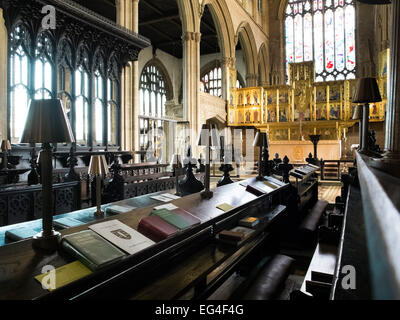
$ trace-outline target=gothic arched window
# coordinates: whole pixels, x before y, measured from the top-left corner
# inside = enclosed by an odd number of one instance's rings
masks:
[[[200,90],[214,96],[220,97],[221,99],[222,95],[222,70],[220,66],[215,66],[215,67],[208,71],[201,79],[201,83]]]
[[[94,59],[94,70],[93,74],[94,88],[94,115],[93,113],[95,128],[95,132],[94,136],[96,145],[103,145],[103,138],[104,126],[103,119],[105,112],[106,101],[105,100],[105,67],[104,60],[100,52],[96,52]]]
[[[53,45],[50,39],[47,34],[41,33],[38,38],[36,46],[35,55],[35,77],[34,81],[35,93],[35,99],[48,99],[53,98],[53,80],[54,70],[53,57]]]
[[[75,72],[75,95],[76,99],[75,104],[75,133],[76,143],[85,145],[88,143],[89,135],[89,95],[90,91],[89,82],[90,77],[89,74],[89,59],[87,51],[82,46],[78,51],[78,67]]]
[[[29,49],[31,45],[31,40],[29,32],[25,25],[22,24],[15,27],[13,31],[10,34],[10,39],[9,76],[10,88],[9,115],[10,123],[9,128],[11,143],[19,143],[25,123],[27,115],[29,102],[31,98],[29,93],[31,85],[29,76],[31,64],[30,54]]]
[[[109,68],[108,72],[107,87],[107,109],[108,145],[116,145],[118,140],[118,116],[118,87],[119,89],[118,80],[118,67],[117,62],[115,58],[110,58],[108,64]]]
[[[356,56],[355,53],[355,11],[354,0],[289,0],[286,8],[285,19],[286,63],[287,64],[313,60],[315,65],[316,81],[326,81],[350,79],[355,79]]]
[[[170,137],[164,136],[165,130],[169,125],[169,122],[165,119],[166,113],[166,106],[165,108],[167,93],[166,88],[165,77],[159,68],[155,64],[150,64],[144,68],[140,78],[140,99],[139,138],[140,147],[143,151],[147,151],[147,161],[152,162],[157,160],[160,161],[167,161],[166,143],[162,140],[169,140]]]

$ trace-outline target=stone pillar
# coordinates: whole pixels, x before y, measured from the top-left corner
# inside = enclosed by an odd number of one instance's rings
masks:
[[[258,78],[257,74],[247,74],[246,78],[247,86],[248,87],[255,87],[258,85],[257,81],[258,83]]]
[[[400,23],[394,23],[400,21],[400,0],[392,0],[392,18],[391,43],[390,56],[391,54],[389,78],[388,106],[386,116],[386,127],[385,154],[383,159],[375,159],[371,160],[371,165],[400,176]]]
[[[221,59],[222,79],[222,99],[227,100],[229,100],[230,91],[231,87],[230,70],[234,68],[235,68],[235,58],[226,57]],[[234,81],[233,85],[236,89],[236,81]]]
[[[8,41],[8,35],[7,31],[3,17],[3,11],[0,7],[0,44],[1,42],[0,51],[0,141],[7,138],[7,126],[8,128],[7,121],[7,67],[8,59],[7,55],[8,47],[7,45]]]
[[[128,151],[133,151],[138,150],[138,144],[139,140],[138,127],[139,123],[138,119],[139,111],[139,78],[138,61],[128,63],[130,64],[123,70],[122,77],[122,118],[121,122],[122,136],[122,149]],[[139,25],[138,8],[139,0],[119,0],[117,3],[118,12],[117,21],[120,25],[134,32],[138,33],[138,23]]]
[[[386,118],[386,136],[385,149],[387,157],[394,157],[398,158],[400,154],[400,23],[392,23],[391,42],[390,78],[389,83],[390,85],[388,99],[388,106]],[[392,0],[392,22],[400,21],[400,0]]]
[[[201,34],[197,32],[186,32],[182,35],[183,51],[183,91],[184,119],[190,122],[190,145],[192,146],[193,156],[198,156],[196,140],[202,124],[198,122],[199,117],[200,91],[200,44]]]

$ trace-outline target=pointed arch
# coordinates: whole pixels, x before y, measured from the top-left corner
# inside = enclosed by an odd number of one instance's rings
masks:
[[[248,22],[242,22],[239,26],[236,33],[236,40],[235,44],[240,40],[244,50],[244,54],[246,62],[248,74],[256,76],[258,73],[258,55],[256,43],[254,35],[252,30]]]
[[[264,41],[261,46],[258,55],[258,63],[260,67],[260,71],[259,78],[261,83],[258,85],[265,85],[269,84],[270,65],[269,56],[266,43]]]
[[[145,69],[149,66],[155,66],[161,73],[163,77],[165,90],[166,92],[166,97],[167,101],[172,100],[174,92],[173,91],[173,85],[167,69],[162,62],[162,61],[155,57],[152,58],[152,59],[148,61],[140,72],[139,75],[141,75]]]
[[[230,58],[235,57],[235,34],[231,17],[229,13],[229,10],[225,0],[204,0],[201,6],[201,14],[207,4],[214,21],[217,32],[220,50],[223,57]]]

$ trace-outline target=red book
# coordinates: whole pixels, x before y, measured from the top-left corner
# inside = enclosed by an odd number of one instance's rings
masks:
[[[193,226],[201,224],[201,220],[196,217],[190,213],[180,208],[176,208],[178,209],[170,210],[174,213],[180,216],[190,223],[192,227]]]
[[[159,242],[173,235],[180,230],[168,223],[156,215],[152,215],[141,219],[138,227],[138,231],[152,240],[156,242]]]

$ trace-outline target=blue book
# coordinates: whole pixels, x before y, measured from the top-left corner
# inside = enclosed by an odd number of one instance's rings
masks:
[[[22,240],[31,238],[40,232],[40,230],[36,230],[32,228],[20,227],[18,228],[12,229],[5,232],[5,236],[8,240],[15,241],[20,241]]]
[[[80,226],[81,225],[85,224],[85,223],[79,220],[69,217],[64,217],[62,218],[61,218],[54,220],[54,226],[59,227],[57,228],[63,229]]]

